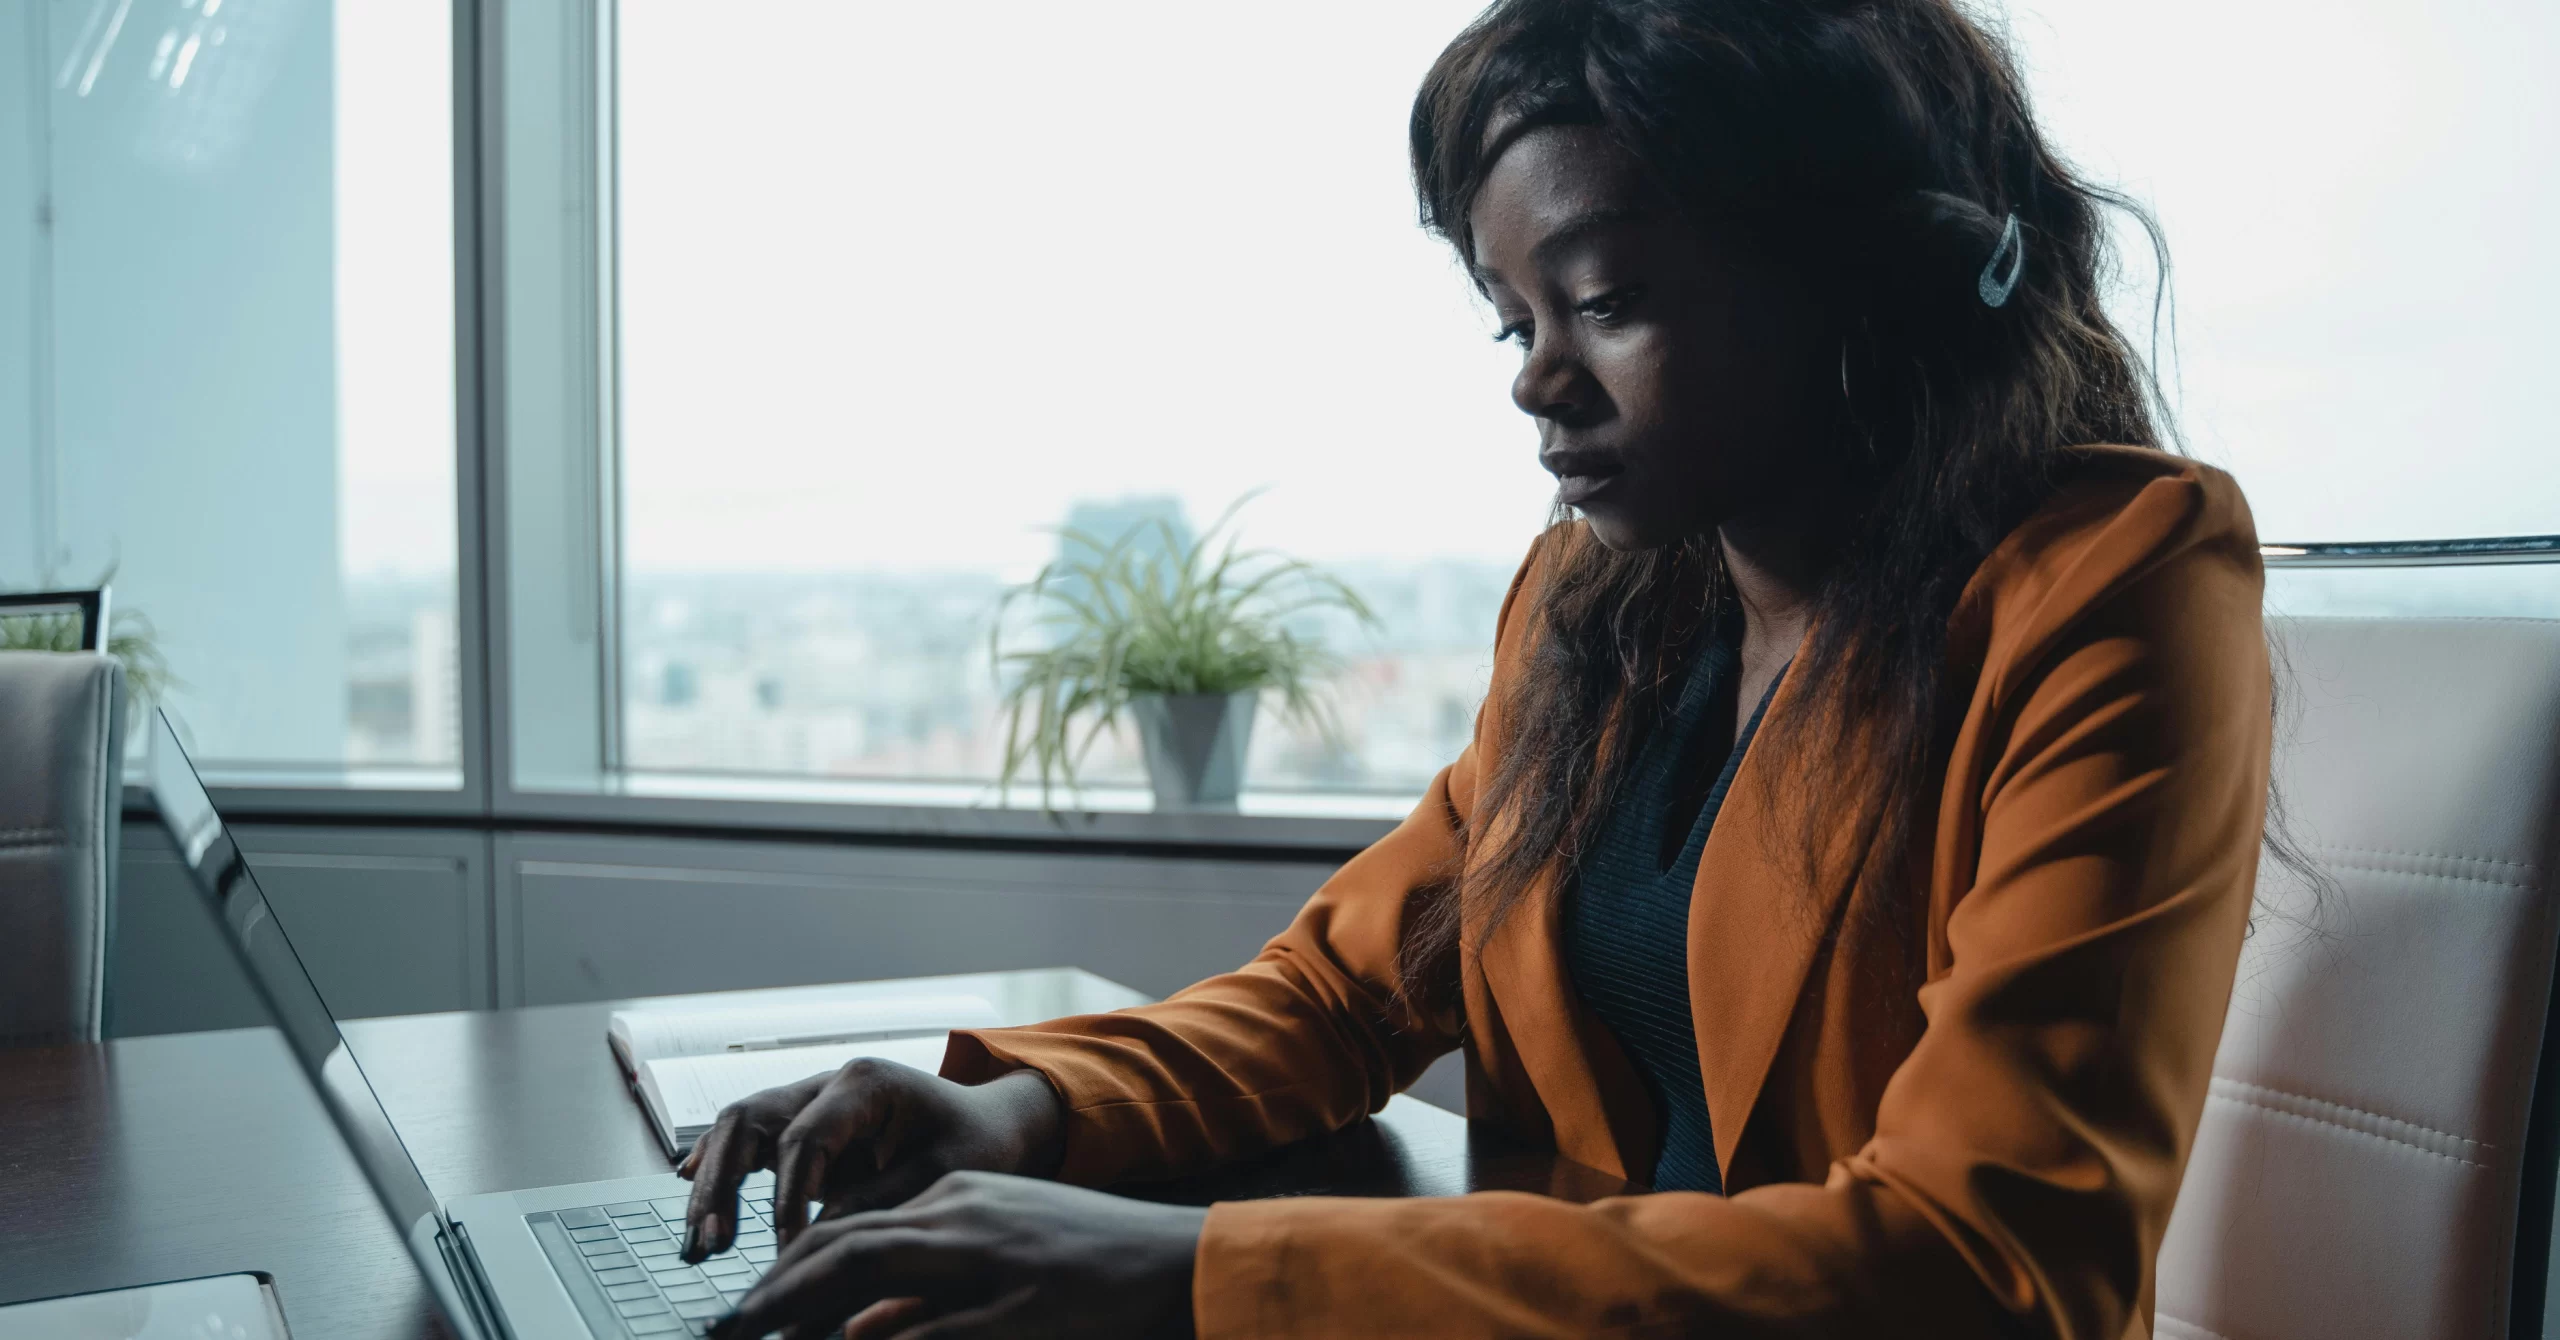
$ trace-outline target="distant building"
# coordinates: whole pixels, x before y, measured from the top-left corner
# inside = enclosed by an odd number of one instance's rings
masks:
[[[988,659],[988,617],[1008,583],[993,570],[819,574],[635,574],[629,578],[624,759],[638,770],[979,783],[992,779],[1004,760],[1001,684]],[[1267,715],[1256,731],[1250,783],[1258,790],[1418,792],[1467,743],[1488,676],[1494,620],[1513,568],[1509,562],[1454,559],[1348,563],[1334,569],[1374,604],[1383,624],[1374,631],[1331,617],[1315,628],[1348,664],[1329,691],[1342,731],[1335,737]],[[1103,546],[1136,530],[1142,559],[1164,557],[1197,537],[1175,499],[1139,497],[1085,502],[1067,511],[1067,524]],[[1091,784],[1142,786],[1146,776],[1132,741],[1106,736],[1078,773]],[[1061,543],[1059,556],[1091,556],[1092,550]],[[450,651],[436,655],[450,683]]]
[[[420,764],[458,765],[460,758],[461,717],[459,671],[460,662],[456,622],[451,606],[438,604],[416,611],[411,620],[411,706],[412,760]]]
[[[1059,543],[1058,564],[1096,560],[1111,546],[1126,540],[1133,558],[1142,570],[1150,564],[1160,564],[1167,573],[1196,540],[1179,498],[1162,495],[1133,495],[1114,500],[1079,500],[1071,505]]]
[[[690,663],[682,661],[669,661],[663,668],[660,684],[659,703],[671,707],[688,707],[699,698],[699,683],[695,669]]]

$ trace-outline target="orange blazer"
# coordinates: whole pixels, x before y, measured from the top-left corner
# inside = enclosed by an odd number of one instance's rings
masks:
[[[2147,1337],[2155,1261],[2201,1111],[2252,899],[2270,758],[2270,676],[2261,623],[2262,566],[2243,496],[2225,473],[2153,450],[2087,448],[2061,491],[1984,560],[1951,617],[1947,675],[1962,712],[1920,864],[1927,900],[1901,929],[1837,915],[1846,897],[1762,837],[1770,803],[1752,773],[1785,766],[1754,744],[1701,856],[1687,935],[1691,1004],[1725,1194],[1625,1195],[1585,1206],[1515,1192],[1417,1200],[1285,1199],[1214,1206],[1199,1247],[1193,1302],[1200,1336],[1824,1336],[2037,1334],[2103,1340]],[[1179,1174],[1341,1127],[1377,1110],[1451,1047],[1465,1048],[1471,1115],[1615,1175],[1650,1168],[1659,1135],[1642,1080],[1567,978],[1552,886],[1517,907],[1481,952],[1462,950],[1463,1015],[1424,1018],[1396,1006],[1393,966],[1415,893],[1466,858],[1479,787],[1505,747],[1498,711],[1484,712],[1473,741],[1397,829],[1342,867],[1253,962],[1146,1008],[954,1035],[943,1073],[969,1083],[1024,1065],[1044,1072],[1071,1110],[1061,1177],[1087,1185]],[[1498,624],[1495,681],[1514,673],[1542,565],[1533,547]],[[1767,711],[1776,720],[1807,687],[1788,676]]]

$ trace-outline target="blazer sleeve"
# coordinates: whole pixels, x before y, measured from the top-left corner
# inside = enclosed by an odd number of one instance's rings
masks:
[[[1759,1336],[2028,1334],[2121,1340],[2139,1308],[2201,1112],[2254,887],[2271,731],[2256,556],[2233,541],[2176,554],[2090,603],[2021,674],[1980,806],[1979,869],[1947,918],[1944,969],[1919,992],[1925,1032],[1883,1091],[1871,1140],[1814,1183],[1771,1184],[1725,1198],[1678,1191],[1581,1205],[1504,1192],[1417,1201],[1273,1200],[1214,1206],[1201,1243],[1194,1296],[1199,1335]]]
[[[1463,1027],[1454,1010],[1431,1017],[1407,1006],[1396,990],[1398,956],[1420,899],[1437,894],[1459,869],[1478,785],[1479,744],[1473,741],[1431,783],[1422,800],[1395,829],[1340,868],[1253,961],[1151,1005],[1015,1028],[954,1031],[941,1071],[945,1077],[974,1084],[1015,1068],[1037,1068],[1059,1092],[1069,1112],[1060,1180],[1089,1185],[1176,1176],[1334,1130],[1380,1109],[1439,1056],[1460,1045]],[[1496,646],[1502,648],[1539,551],[1535,545],[1511,582],[1497,619]],[[1494,691],[1499,692],[1506,658],[1497,652]]]

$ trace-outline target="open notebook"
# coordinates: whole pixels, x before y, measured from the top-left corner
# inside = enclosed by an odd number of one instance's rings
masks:
[[[670,1158],[680,1157],[730,1103],[759,1091],[832,1070],[857,1057],[881,1057],[931,1072],[940,1066],[950,1029],[996,1026],[1000,1021],[987,1000],[970,994],[862,999],[816,999],[776,1005],[641,1008],[611,1013],[607,1039]]]

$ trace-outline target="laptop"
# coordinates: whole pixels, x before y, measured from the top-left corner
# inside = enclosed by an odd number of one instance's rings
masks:
[[[454,1333],[463,1340],[698,1336],[728,1310],[774,1259],[770,1173],[755,1174],[742,1192],[741,1229],[731,1250],[695,1266],[680,1261],[684,1209],[692,1186],[674,1173],[437,1200],[424,1180],[216,811],[164,713],[155,710],[147,758],[147,789],[177,851],[331,1118],[419,1265]]]

